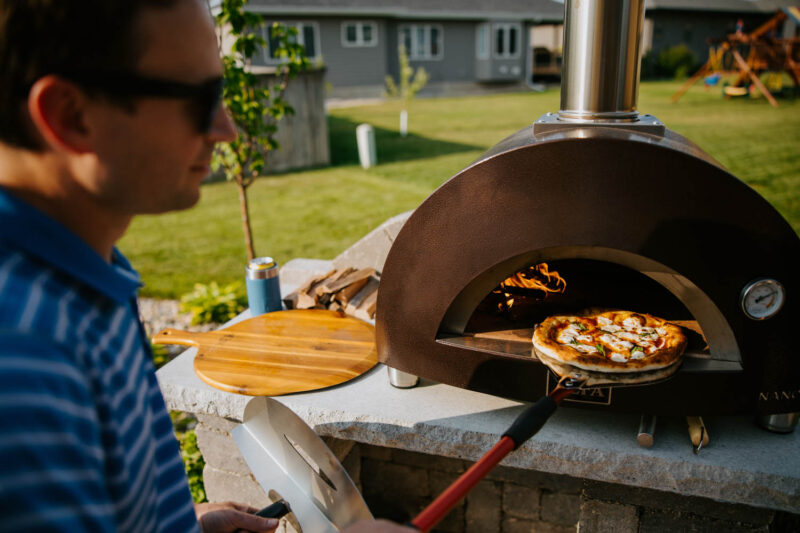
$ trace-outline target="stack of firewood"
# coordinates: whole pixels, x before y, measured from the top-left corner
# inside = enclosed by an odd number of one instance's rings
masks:
[[[324,275],[313,278],[285,297],[283,301],[288,309],[327,309],[337,311],[342,311],[351,316],[364,320],[374,320],[380,276],[373,267],[360,269],[348,268],[341,270],[332,270]]]

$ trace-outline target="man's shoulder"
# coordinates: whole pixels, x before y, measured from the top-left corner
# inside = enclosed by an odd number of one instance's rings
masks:
[[[0,243],[0,328],[6,331],[40,329],[55,329],[59,318],[68,308],[72,308],[88,297],[87,291],[71,277],[28,253]]]
[[[72,360],[71,354],[66,350],[64,346],[58,343],[51,337],[40,335],[33,335],[0,325],[0,359],[22,355],[29,358],[56,360]]]
[[[0,302],[16,295],[17,290],[26,287],[39,286],[43,289],[52,287],[57,288],[52,284],[63,285],[56,269],[23,250],[18,249],[0,241]]]
[[[0,288],[7,284],[11,278],[23,279],[32,275],[31,267],[36,267],[36,265],[32,265],[32,258],[29,254],[0,239]]]

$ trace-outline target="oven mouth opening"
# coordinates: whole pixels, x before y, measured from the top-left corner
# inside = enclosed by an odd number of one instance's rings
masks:
[[[741,358],[733,335],[716,306],[693,284],[665,267],[658,269],[638,269],[631,265],[592,256],[608,256],[608,249],[586,249],[576,257],[564,256],[564,252],[550,254],[545,261],[541,254],[526,262],[520,256],[494,267],[467,286],[451,305],[437,332],[436,342],[505,357],[535,359],[531,339],[535,325],[552,315],[576,315],[618,309],[653,315],[681,326],[688,339],[684,367],[692,370],[741,371]],[[623,252],[617,257],[645,266],[651,260]]]

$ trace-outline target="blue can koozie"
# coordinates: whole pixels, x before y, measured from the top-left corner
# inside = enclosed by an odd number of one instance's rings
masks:
[[[268,312],[277,311],[282,309],[277,262],[270,257],[260,257],[250,261],[246,268],[246,285],[250,315],[254,317]]]

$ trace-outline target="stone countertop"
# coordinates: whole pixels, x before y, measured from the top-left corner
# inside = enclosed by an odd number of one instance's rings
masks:
[[[635,442],[640,418],[635,415],[590,411],[562,405],[534,438],[505,458],[503,465],[638,487],[798,513],[800,509],[800,434],[775,435],[757,427],[750,417],[705,417],[712,443],[697,455],[693,453],[683,418],[659,418],[653,447],[644,449]],[[415,389],[396,389],[388,383],[386,367],[382,365],[343,385],[322,390],[281,396],[279,400],[300,415],[318,434],[370,444],[475,461],[491,448],[522,410],[525,404],[423,380]],[[202,382],[193,371],[194,349],[189,349],[157,372],[169,409],[219,416],[240,421],[244,408],[251,397],[223,392]]]
[[[645,449],[636,443],[640,416],[628,414],[591,411],[567,406],[566,401],[534,437],[503,460],[503,465],[637,487],[791,512],[800,514],[800,430],[788,435],[772,434],[756,426],[751,417],[703,417],[710,436],[710,445],[694,455],[683,417],[658,418],[654,446]],[[423,453],[475,461],[492,448],[526,404],[424,380],[414,389],[396,389],[389,384],[385,366],[379,365],[364,375],[339,386],[313,392],[285,395],[277,398],[303,418],[319,435]],[[217,416],[239,421],[251,397],[224,392],[202,382],[192,369],[196,349],[188,349],[156,373],[169,409]],[[293,259],[280,270],[281,290],[284,295],[309,278],[337,266],[336,260]],[[356,247],[345,253],[342,262],[362,266],[381,266],[383,257],[355,253],[362,249],[381,249],[374,241],[386,241],[386,250],[392,239],[383,226],[402,225],[405,217],[395,217],[363,239],[371,246]],[[247,311],[233,321],[248,318]]]

